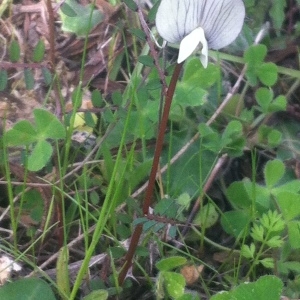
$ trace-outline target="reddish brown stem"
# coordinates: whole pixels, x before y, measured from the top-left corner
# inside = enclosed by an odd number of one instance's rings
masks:
[[[169,113],[176,86],[180,73],[182,67],[182,63],[176,65],[168,90],[167,89],[165,104],[158,135],[156,143],[155,152],[148,184],[147,189],[145,195],[143,206],[143,214],[148,216],[149,209],[151,202],[153,194],[156,177],[157,172],[165,134]],[[131,267],[133,258],[139,241],[142,233],[142,224],[138,224],[133,233],[127,254],[126,253],[125,261],[124,265],[119,275],[118,282],[119,280],[119,285],[122,285],[124,281],[130,267]]]
[[[154,188],[160,157],[163,145],[164,137],[167,125],[168,118],[171,105],[176,86],[180,73],[182,67],[182,63],[176,65],[166,96],[165,104],[162,117],[161,119],[159,131],[157,139],[152,167],[146,192],[143,207],[143,214],[147,215],[150,206]]]

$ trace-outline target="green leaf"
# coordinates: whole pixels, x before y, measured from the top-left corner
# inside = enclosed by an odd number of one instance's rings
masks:
[[[156,223],[153,228],[152,231],[155,233],[159,232],[161,230],[166,227],[166,224],[164,223]]]
[[[72,32],[79,36],[84,36],[88,34],[95,26],[103,21],[104,17],[103,13],[98,10],[93,10],[93,5],[88,5],[84,6],[78,3],[74,0],[66,0],[63,5],[59,13],[62,21],[62,30],[68,32]],[[63,13],[67,11],[67,14]],[[91,21],[90,19],[91,16]]]
[[[285,223],[283,219],[281,214],[279,214],[276,210],[272,211],[270,210],[266,213],[264,213],[260,219],[260,223],[266,228],[268,232],[278,232],[276,233],[283,231],[285,227]]]
[[[49,68],[42,67],[42,72],[44,79],[44,81],[47,87],[48,86],[52,83],[52,79],[53,79],[51,72],[47,69]]]
[[[257,86],[258,82],[258,81],[256,73],[255,65],[249,65],[246,72],[246,76],[248,81],[251,86]]]
[[[187,259],[183,257],[179,256],[171,256],[173,257],[166,258],[161,260],[155,264],[156,268],[160,271],[168,271],[174,269],[187,263]]]
[[[117,106],[121,106],[122,104],[123,99],[122,95],[120,91],[114,91],[112,94],[111,99],[112,97],[113,104]]]
[[[236,156],[242,155],[246,141],[246,140],[243,134],[243,128],[241,122],[234,120],[229,122],[224,131],[221,138],[221,142],[222,148],[229,154],[227,155]]]
[[[23,202],[22,209],[23,209],[30,212],[30,216],[33,221],[37,222],[41,222],[44,214],[44,201],[40,193],[36,190],[30,190],[26,192],[25,191],[23,198]]]
[[[255,97],[257,102],[260,106],[262,110],[263,113],[268,113],[269,111],[269,107],[273,99],[273,91],[270,89],[262,87],[263,88],[259,88],[255,93]]]
[[[215,132],[211,127],[204,123],[200,123],[200,124],[198,128],[199,132],[200,133],[202,138],[207,137],[211,138],[210,137],[214,134],[215,134]]]
[[[212,128],[207,125],[203,123],[201,123],[198,128],[200,134],[201,140],[201,145],[210,151],[211,151],[218,154],[221,149],[222,149],[222,145],[220,143],[220,139],[221,139],[218,133],[213,130]]]
[[[177,273],[171,272],[162,272],[162,275],[164,280],[164,284],[168,293],[169,296],[176,299],[184,294],[185,282],[183,275]]]
[[[283,241],[281,237],[279,236],[273,236],[273,237],[266,241],[266,243],[269,247],[274,248],[281,248],[283,244]]]
[[[264,240],[265,230],[263,227],[263,226],[256,224],[254,224],[251,229],[251,237],[255,240],[261,242],[265,241]]]
[[[34,49],[33,54],[33,61],[36,62],[41,62],[43,60],[45,52],[45,45],[43,41],[41,40],[40,39]]]
[[[93,191],[89,193],[89,198],[90,202],[94,205],[98,205],[100,200],[100,196],[98,192],[94,191]]]
[[[142,64],[146,66],[150,67],[154,66],[154,59],[149,55],[141,55],[140,57],[139,55],[138,61]]]
[[[43,109],[35,109],[33,113],[34,113],[34,117],[38,133],[40,138],[44,138],[61,139],[65,138],[66,134],[66,131],[64,125],[59,121],[55,115],[48,111]]]
[[[272,224],[271,220],[270,220],[272,217],[272,212],[270,211],[268,211],[267,215],[265,212],[259,220],[261,225],[265,228],[266,228],[267,232],[269,230]],[[271,216],[270,214],[271,212]]]
[[[223,150],[227,152],[229,156],[233,157],[237,157],[242,156],[244,152],[244,148],[246,144],[246,140],[245,136],[241,136],[232,141],[232,143],[228,144],[225,149],[226,150]]]
[[[146,41],[146,36],[144,32],[145,31],[140,30],[142,29],[136,28],[132,28],[128,30],[130,31],[129,32],[133,35],[140,39],[142,41]]]
[[[48,162],[50,159],[53,152],[52,146],[46,141],[44,140],[40,140],[35,146],[32,152],[28,158],[28,169],[31,171],[38,171],[45,167]]]
[[[200,211],[199,212],[194,219],[194,223],[200,226],[202,227],[200,228],[208,228],[212,226],[218,221],[219,215],[215,207],[216,206],[211,203],[208,203],[201,207]]]
[[[20,48],[19,43],[15,40],[13,40],[10,45],[9,52],[9,57],[11,62],[17,62],[20,58]]]
[[[183,193],[178,197],[177,202],[183,209],[188,209],[190,205],[192,200],[189,194],[187,193]]]
[[[159,7],[160,1],[157,1],[152,7],[149,11],[148,14],[148,20],[150,23],[155,21],[155,19],[158,7]]]
[[[231,97],[229,102],[227,103],[222,111],[222,115],[223,115],[228,118],[229,117],[233,119],[236,118],[237,115],[242,119],[241,117],[243,112],[247,111],[245,109],[244,111],[245,105],[245,104],[243,100],[243,96],[240,94],[236,94]]]
[[[282,137],[282,133],[279,131],[269,126],[265,125],[261,125],[258,130],[258,134],[259,140],[260,143],[265,144],[271,147],[273,147],[277,146],[281,143]]]
[[[221,292],[211,297],[210,300],[268,300],[272,299],[279,300],[283,289],[283,284],[281,280],[275,276],[267,275],[265,276],[261,276],[256,282],[250,283],[243,283],[231,291],[229,292]]]
[[[267,49],[265,45],[254,45],[249,47],[245,53],[244,58],[247,63],[247,68],[246,75],[251,85],[254,86],[257,84],[257,76],[261,82],[267,86],[271,86],[275,84],[277,80],[278,74],[278,70],[277,66],[273,63],[263,63],[265,57],[267,53]]]
[[[254,243],[250,243],[252,244],[249,246],[245,244],[242,245],[241,250],[241,255],[246,258],[249,259],[253,259],[254,257],[255,251],[255,247]]]
[[[178,82],[177,85],[172,105],[172,109],[177,105],[184,108],[189,107],[195,107],[203,105],[205,103],[207,95],[207,91],[202,88],[198,85],[191,84],[190,82]]]
[[[285,96],[283,95],[278,95],[280,96],[276,97],[270,105],[269,111],[271,112],[284,111],[286,110],[287,104],[287,100]]]
[[[70,279],[68,266],[69,260],[69,252],[67,246],[63,246],[59,251],[59,253],[56,265],[56,281],[58,289],[59,292],[63,295],[71,296],[70,295]],[[61,297],[65,299],[65,296]]]
[[[141,218],[137,218],[133,220],[132,225],[135,226],[139,224],[144,224],[142,223],[148,222],[149,218],[148,220],[147,217],[143,217]]]
[[[93,291],[82,299],[85,300],[104,300],[108,299],[108,295],[109,295],[107,291],[105,290],[95,290]]]
[[[7,71],[5,70],[0,69],[0,91],[2,91],[6,88],[8,80],[8,78]]]
[[[77,15],[76,11],[67,3],[65,1],[61,7],[61,9],[62,13],[69,17],[76,17]]]
[[[279,262],[279,267],[281,272],[282,267],[283,268],[287,270],[286,274],[287,273],[289,273],[287,272],[292,271],[298,274],[300,273],[300,262],[296,261],[288,261],[284,262]]]
[[[283,176],[285,172],[285,167],[284,163],[280,160],[279,160],[275,159],[277,160],[268,161],[264,169],[264,174],[265,182],[268,188],[271,188],[276,185]]]
[[[86,112],[85,111],[84,116],[85,125],[91,128],[94,128],[96,125],[97,118],[95,114],[90,112]]]
[[[94,107],[102,107],[103,103],[104,103],[102,95],[99,90],[94,90],[92,93],[91,100]]]
[[[132,0],[124,0],[124,2],[131,10],[136,11],[137,11],[138,8],[136,3]]]
[[[258,261],[266,268],[268,268],[273,269],[274,267],[274,259],[272,258],[265,258]]]
[[[167,199],[163,199],[156,204],[154,208],[154,213],[158,215],[164,216],[168,218],[175,218],[177,214],[178,208],[178,206],[175,200]]]
[[[6,135],[5,133],[5,138],[8,146],[28,145],[36,141],[37,139],[37,133],[35,129],[30,122],[26,120],[23,120],[16,123],[11,130],[7,131]]]
[[[26,89],[30,90],[34,88],[34,78],[31,70],[26,68],[25,70],[24,68],[24,76],[26,87]]]
[[[131,231],[128,227],[128,226],[122,224],[118,224],[116,228],[116,232],[121,239],[124,240],[128,238],[130,238],[132,232]]]
[[[255,208],[255,212],[256,211],[262,214],[263,213],[267,212],[270,208],[271,202],[271,197],[269,189],[261,185],[257,184],[253,184],[249,179],[244,179],[246,180],[243,180],[245,188],[248,194],[248,196],[251,200],[252,204]]]
[[[109,250],[112,258],[115,259],[119,259],[123,257],[123,256],[127,254],[126,253],[125,249],[119,246],[114,246],[116,247],[109,247]]]
[[[267,136],[267,141],[269,146],[273,148],[280,145],[282,141],[282,133],[279,131],[275,129],[272,129]]]
[[[45,140],[49,138],[57,139],[65,137],[65,128],[58,120],[54,115],[47,111],[42,109],[35,109],[34,114],[37,130],[33,127],[31,123],[26,120],[23,120],[15,124],[14,127],[5,134],[5,139],[8,145],[8,146],[29,145],[33,143],[37,142],[33,149],[28,158],[28,169],[32,171],[37,171],[43,168],[48,162],[51,157],[53,151],[52,146]]]
[[[137,166],[135,168],[134,172],[131,173],[128,178],[128,183],[130,184],[130,188],[133,189],[134,189],[146,178],[150,171],[152,163],[152,160],[150,159],[148,160],[146,160]]]
[[[245,232],[249,230],[249,224],[251,219],[249,213],[243,212],[245,211],[228,211],[221,215],[221,224],[224,230],[229,234],[237,238],[240,238]]]
[[[192,292],[190,293],[185,292],[183,295],[175,299],[178,300],[200,300],[199,296],[196,294]]]
[[[264,45],[261,44],[257,45],[253,45],[251,46],[245,51],[244,56],[245,62],[246,62],[251,66],[259,65],[260,63],[264,61],[265,56],[266,58],[267,51],[267,47]]]
[[[143,225],[143,232],[146,232],[153,228],[157,223],[155,220],[147,220]]]
[[[21,299],[32,300],[40,300],[42,295],[42,300],[56,300],[53,292],[48,284],[44,281],[40,279],[34,278],[24,278],[26,279],[21,279],[11,283],[8,283],[0,288],[0,299],[11,300]]]
[[[205,90],[206,90],[212,86],[217,82],[220,80],[220,67],[214,64],[208,64],[207,68],[205,69],[202,65],[199,59],[200,58],[191,57],[186,61],[183,74],[182,81],[194,86],[197,86]]]
[[[298,221],[291,221],[287,224],[288,230],[289,241],[292,249],[299,249],[300,247],[300,222]]]
[[[277,197],[276,195],[278,206],[279,204],[280,210],[285,220],[289,221],[299,216],[300,216],[300,196],[298,193],[286,191],[280,191],[282,192],[278,192]]]
[[[234,120],[232,121],[230,121],[226,127],[222,135],[221,141],[223,145],[223,147],[232,142],[235,137],[236,139],[236,136],[242,133],[242,129],[243,129],[241,122]]]
[[[168,228],[168,235],[171,239],[175,239],[175,238],[178,233],[177,226],[173,225],[169,227]]]
[[[241,181],[236,181],[231,184],[228,188],[226,192],[226,195],[228,199],[233,206],[234,208],[239,209],[243,209],[241,208],[248,209],[252,204],[252,202],[247,191],[245,187],[245,182]]]
[[[265,63],[263,64],[262,64],[257,68],[256,73],[261,82],[267,86],[271,86],[275,84],[277,82],[278,74],[278,68],[276,64],[272,63]]]
[[[162,86],[159,78],[152,78],[154,79],[149,79],[147,83],[146,88],[149,90],[156,90],[161,88],[161,86]]]
[[[277,0],[272,3],[272,6],[269,12],[270,15],[272,19],[272,23],[275,29],[279,30],[277,31],[281,30],[283,22],[284,22],[285,18],[285,11],[286,3],[288,3],[284,0]]]
[[[289,192],[294,193],[296,194],[300,192],[300,184],[299,180],[295,179],[296,180],[291,180],[277,187],[272,189],[272,194],[276,196],[282,192]]]

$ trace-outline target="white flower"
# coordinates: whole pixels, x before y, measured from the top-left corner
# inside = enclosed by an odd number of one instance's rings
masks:
[[[225,47],[235,40],[242,28],[245,15],[245,8],[242,0],[162,0],[158,9],[156,17],[156,26],[159,33],[167,42],[176,44],[180,43],[178,59],[177,62],[181,63],[194,52],[199,45],[202,46],[200,59],[204,67],[207,67],[208,59],[208,49],[211,48],[216,50]]]

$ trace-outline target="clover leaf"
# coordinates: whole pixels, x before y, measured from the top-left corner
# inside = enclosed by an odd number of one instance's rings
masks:
[[[64,139],[66,135],[65,127],[53,114],[46,110],[42,109],[35,109],[33,113],[34,114],[35,126],[34,126],[27,120],[23,120],[15,124],[13,128],[6,133],[4,138],[7,146],[9,147],[18,146],[32,146],[32,150],[28,158],[28,169],[32,171],[38,171],[44,167],[50,159],[53,151],[51,144],[46,139],[50,139],[56,140],[60,139]]]
[[[265,45],[254,45],[250,47],[245,51],[244,58],[246,63],[248,64],[247,67],[246,75],[250,85],[254,86],[258,84],[258,79],[267,86],[271,86],[275,84],[277,80],[278,74],[278,70],[277,66],[273,63],[268,62],[268,63],[264,62],[267,53],[267,49]]]

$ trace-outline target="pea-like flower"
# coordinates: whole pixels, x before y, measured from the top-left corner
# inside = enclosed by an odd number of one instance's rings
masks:
[[[207,67],[208,61],[208,48],[217,50],[228,45],[236,39],[242,28],[245,15],[245,8],[242,0],[161,0],[156,17],[156,26],[159,34],[169,43],[180,44],[177,63],[181,63],[194,52],[197,48],[202,46],[200,59],[204,67]]]

